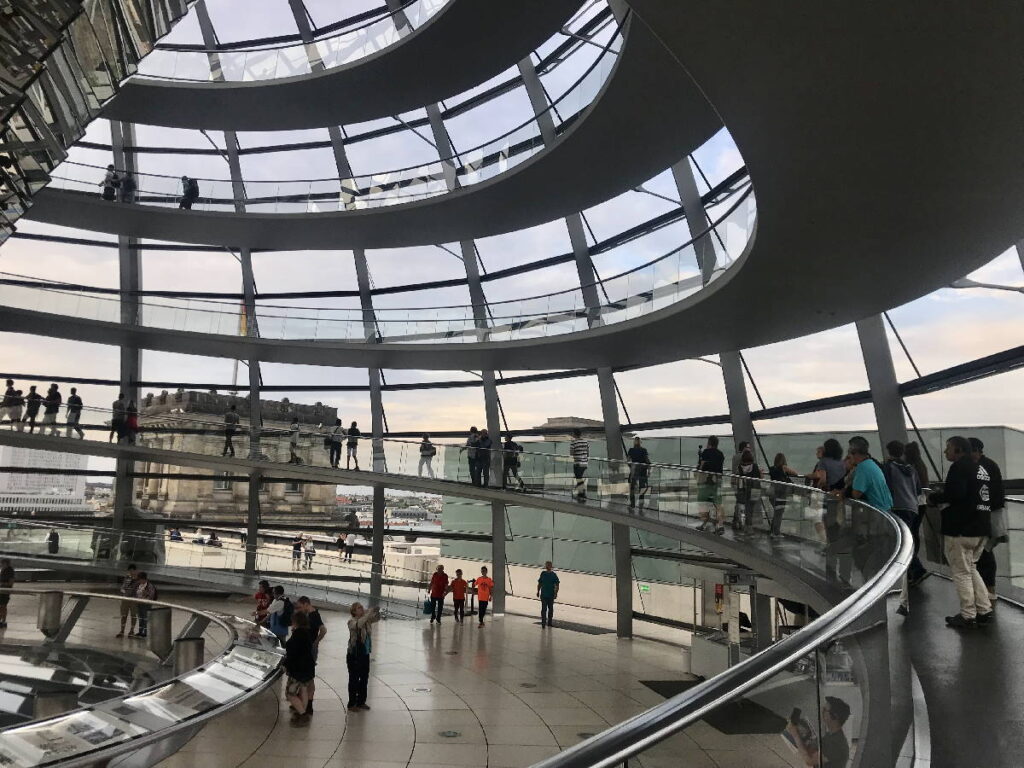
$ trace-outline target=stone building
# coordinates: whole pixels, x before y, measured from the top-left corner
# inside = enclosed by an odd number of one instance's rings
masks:
[[[234,403],[240,416],[239,430],[233,439],[236,456],[243,457],[249,455],[249,398],[232,395],[180,390],[174,393],[147,394],[139,408],[140,444],[164,449],[220,456],[225,444],[223,426],[224,414]],[[167,477],[135,480],[135,503],[142,510],[171,517],[233,519],[244,520],[248,511],[248,487],[246,482],[233,482],[223,479],[211,470],[160,464],[156,462],[139,462],[135,470],[144,473],[169,473]],[[297,416],[304,432],[314,433],[318,424],[334,424],[337,409],[318,403],[312,406],[282,401],[261,401],[263,423],[260,441],[260,454],[273,461],[287,462],[289,457],[288,429],[293,417]],[[336,507],[336,485],[289,483],[264,483],[260,493],[262,518],[281,516],[327,519]],[[323,438],[308,434],[300,438],[299,453],[305,463],[313,463],[314,452],[323,452]],[[210,480],[190,479],[196,475],[210,475]],[[325,463],[318,457],[315,463]]]

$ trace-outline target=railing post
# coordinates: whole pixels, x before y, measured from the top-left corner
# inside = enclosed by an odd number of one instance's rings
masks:
[[[205,642],[203,637],[177,638],[173,644],[173,670],[175,676],[180,676],[202,665],[204,660]]]

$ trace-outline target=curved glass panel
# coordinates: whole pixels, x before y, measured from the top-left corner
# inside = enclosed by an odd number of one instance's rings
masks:
[[[185,81],[206,82],[216,81],[247,82],[268,80],[306,74],[349,64],[389,47],[425,24],[447,5],[450,0],[412,0],[395,13],[355,28],[320,38],[308,44],[296,43],[278,47],[266,46],[227,50],[156,48],[139,67],[139,74],[145,77]]]

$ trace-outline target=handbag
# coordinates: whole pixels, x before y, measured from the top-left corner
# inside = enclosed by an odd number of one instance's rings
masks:
[[[433,606],[432,602],[428,597],[424,601],[422,610],[424,615],[433,615]]]

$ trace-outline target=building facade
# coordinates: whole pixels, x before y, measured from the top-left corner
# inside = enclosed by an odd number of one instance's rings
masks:
[[[234,452],[241,458],[249,455],[249,398],[225,394],[179,390],[173,393],[148,394],[143,400],[139,412],[140,444],[163,449],[220,456],[225,448],[224,415],[234,404],[240,417],[239,428],[233,439]],[[134,487],[135,505],[146,513],[172,517],[234,519],[244,520],[247,514],[248,482],[233,482],[212,471],[151,462],[136,464],[136,472],[167,474],[163,477],[136,479]],[[261,400],[263,422],[260,434],[260,454],[273,461],[287,461],[289,457],[289,426],[296,415],[305,434],[300,438],[299,456],[310,464],[314,452],[323,450],[323,440],[312,434],[320,424],[334,424],[337,409],[318,403],[312,406],[282,401]],[[336,507],[336,485],[270,482],[262,484],[260,489],[261,511],[264,519],[275,516],[321,519],[329,517]],[[194,475],[210,475],[210,480],[194,479]]]

